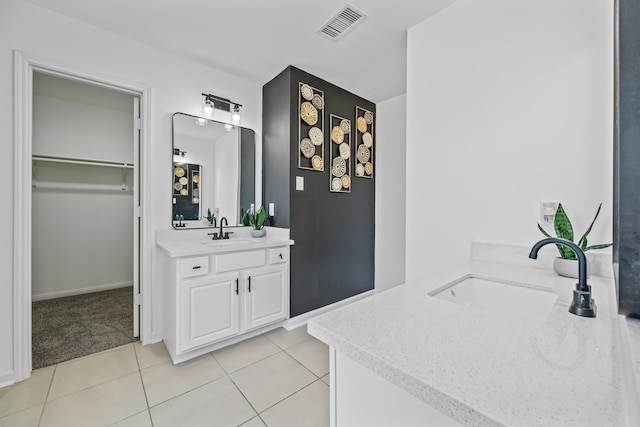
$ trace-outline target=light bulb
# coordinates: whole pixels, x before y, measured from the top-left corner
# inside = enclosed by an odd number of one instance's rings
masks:
[[[205,99],[203,108],[203,112],[205,117],[209,118],[212,116],[213,112],[213,106],[212,102],[208,99]]]
[[[234,107],[232,115],[232,123],[237,124],[240,122],[240,107],[236,104]]]

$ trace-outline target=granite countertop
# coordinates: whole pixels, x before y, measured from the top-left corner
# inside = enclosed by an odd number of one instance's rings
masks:
[[[267,237],[252,238],[249,232],[249,228],[235,227],[227,230],[232,232],[233,236],[228,239],[218,240],[213,240],[207,233],[218,229],[189,230],[171,231],[163,230],[156,233],[156,244],[170,257],[176,257],[191,256],[260,249],[293,245],[294,241],[289,239],[289,229],[267,228]]]
[[[612,278],[592,276],[588,280],[598,309],[596,318],[584,318],[569,314],[568,309],[577,279],[559,277],[549,269],[473,260],[424,279],[402,285],[312,319],[308,323],[309,333],[422,401],[466,425],[483,426],[624,426],[629,424],[620,357],[619,319],[615,301],[615,285]],[[467,274],[514,281],[547,288],[559,295],[547,318],[536,322],[506,317],[431,297],[428,293]]]

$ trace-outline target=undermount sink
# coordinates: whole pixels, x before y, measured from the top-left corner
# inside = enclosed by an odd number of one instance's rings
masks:
[[[206,245],[219,247],[230,246],[241,244],[256,243],[255,239],[235,238],[231,238],[229,239],[209,240],[201,241],[201,243]]]
[[[466,275],[437,289],[428,294],[436,298],[486,311],[493,314],[531,321],[544,321],[547,317],[559,296],[551,290],[515,282],[492,278],[485,278],[472,275]]]

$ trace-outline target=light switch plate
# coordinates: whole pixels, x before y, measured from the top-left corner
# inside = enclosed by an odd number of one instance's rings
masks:
[[[296,190],[299,191],[304,191],[304,177],[298,176],[296,176]]]

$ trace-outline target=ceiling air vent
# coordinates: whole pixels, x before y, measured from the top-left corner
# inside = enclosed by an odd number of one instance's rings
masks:
[[[337,41],[343,37],[352,30],[367,17],[365,14],[350,5],[347,5],[316,33],[333,41]]]

